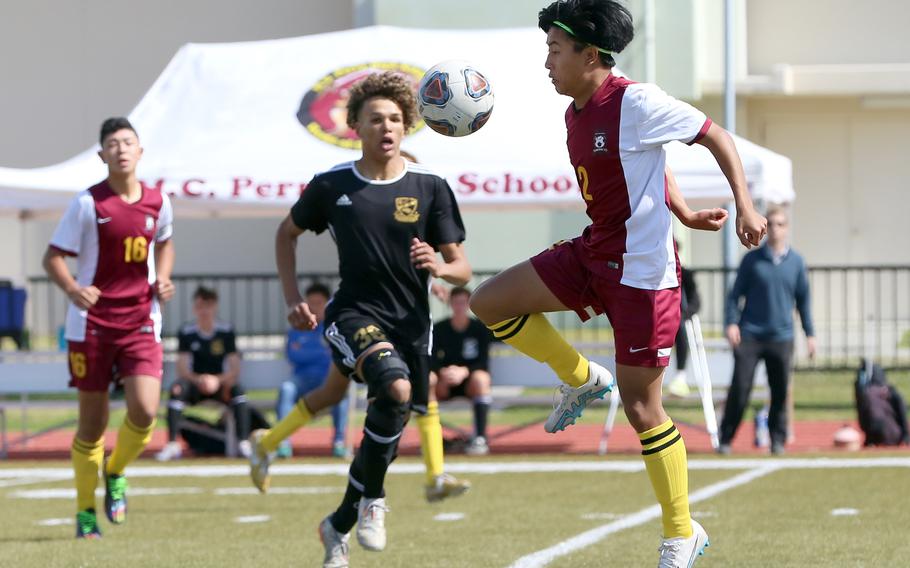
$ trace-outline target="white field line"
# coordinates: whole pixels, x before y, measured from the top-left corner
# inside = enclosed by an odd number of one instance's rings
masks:
[[[876,457],[872,458],[776,458],[689,460],[689,469],[707,471],[740,470],[770,467],[778,469],[833,469],[910,467],[910,457]],[[504,461],[482,462],[449,462],[446,466],[447,471],[453,473],[478,474],[571,472],[601,472],[632,473],[644,470],[642,460],[632,460],[572,461]],[[245,464],[228,465],[132,466],[126,472],[130,478],[151,477],[245,477],[249,475],[249,467]],[[347,477],[349,465],[341,463],[335,464],[301,464],[276,464],[269,469],[273,476],[337,475]],[[0,468],[0,480],[43,478],[42,481],[64,480],[73,478],[70,466],[49,468]],[[392,464],[389,471],[394,474],[425,474],[423,463]]]
[[[578,551],[602,540],[613,534],[623,530],[641,525],[661,516],[661,510],[659,505],[654,505],[612,522],[584,532],[550,547],[522,557],[509,566],[512,568],[536,568],[545,566],[557,558]],[[690,494],[689,499],[691,505],[713,497],[728,490],[748,483],[781,468],[770,465],[750,470],[720,482],[705,487]]]

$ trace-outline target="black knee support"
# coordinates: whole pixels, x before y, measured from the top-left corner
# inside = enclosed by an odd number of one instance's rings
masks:
[[[409,368],[400,355],[394,348],[381,348],[363,357],[361,364],[361,376],[370,387],[376,389],[378,396],[382,396],[381,392],[386,391],[389,384],[395,380],[401,378],[408,379],[410,375]]]

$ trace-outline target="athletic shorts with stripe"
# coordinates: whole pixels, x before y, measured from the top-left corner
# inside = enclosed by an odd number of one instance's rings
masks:
[[[331,317],[327,316],[324,334],[331,348],[333,361],[340,371],[356,382],[363,383],[363,379],[354,373],[357,359],[374,344],[381,342],[391,343],[409,369],[411,388],[411,409],[422,415],[427,413],[429,389],[430,356],[426,353],[419,353],[418,349],[387,331],[373,317],[349,311],[344,311]],[[368,398],[374,396],[375,389],[381,385],[371,383],[367,377]]]
[[[568,308],[576,313],[583,322],[596,315],[606,314],[613,328],[617,363],[630,366],[649,367],[667,367],[680,321],[680,287],[658,290],[639,289],[619,283],[619,266],[616,267],[617,278],[611,278],[593,273],[580,258],[581,236],[570,241],[562,241],[529,260],[548,289]]]
[[[150,376],[160,380],[162,376],[163,366],[163,358],[162,345],[157,339],[152,321],[131,331],[115,330],[101,327],[89,322],[87,326],[84,341],[68,341],[68,362],[71,379],[69,385],[83,391],[106,391],[115,379],[131,376]]]

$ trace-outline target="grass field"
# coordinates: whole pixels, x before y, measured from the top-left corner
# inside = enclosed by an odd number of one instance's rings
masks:
[[[222,460],[184,461],[177,466],[160,466],[144,460],[131,468],[130,521],[119,528],[102,521],[103,541],[74,541],[74,506],[67,462],[14,462],[0,467],[0,565],[28,567],[73,566],[319,566],[322,552],[316,532],[317,523],[339,502],[345,481],[343,464],[312,459],[290,461],[276,467],[272,493],[262,497],[251,489],[243,462]],[[354,567],[656,566],[660,527],[648,480],[638,459],[537,456],[519,460],[498,458],[450,462],[449,469],[474,481],[474,488],[467,496],[431,506],[422,499],[422,464],[410,458],[397,461],[387,483],[391,511],[388,516],[389,546],[384,553],[365,552],[352,539],[351,558]],[[910,490],[910,458],[877,453],[859,458],[758,459],[754,460],[692,459],[690,481],[694,515],[709,531],[712,544],[697,566],[904,566],[910,551],[905,529],[909,516],[904,497]]]

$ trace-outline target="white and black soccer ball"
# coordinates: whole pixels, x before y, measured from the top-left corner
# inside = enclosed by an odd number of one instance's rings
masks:
[[[419,83],[417,96],[418,109],[426,124],[435,131],[447,136],[458,137],[465,136],[477,131],[487,122],[493,109],[494,97],[491,85],[488,79],[470,63],[457,60],[442,61],[427,71]]]

